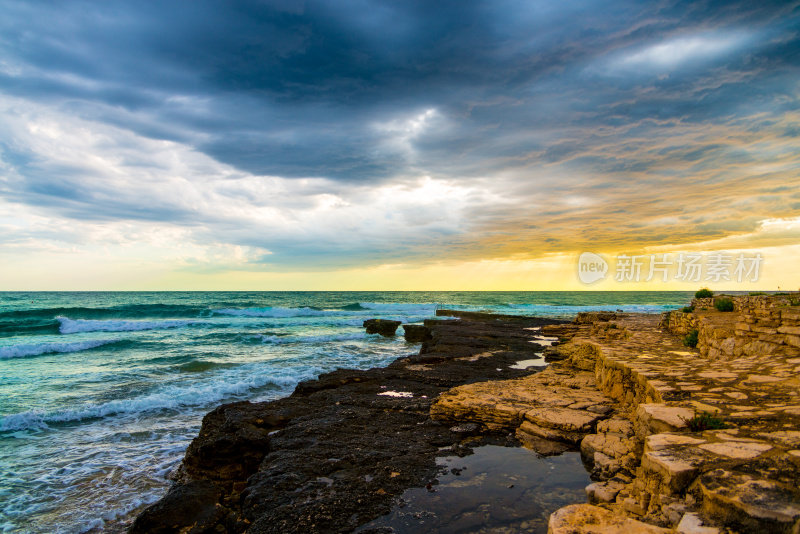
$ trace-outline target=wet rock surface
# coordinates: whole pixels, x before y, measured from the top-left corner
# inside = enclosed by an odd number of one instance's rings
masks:
[[[366,327],[366,334],[379,334],[385,337],[390,337],[395,335],[397,329],[400,325],[401,321],[388,320],[384,319],[368,319],[363,322],[363,327]]]
[[[175,485],[163,499],[140,513],[130,532],[238,532],[267,533],[348,532],[390,511],[395,498],[409,488],[435,485],[439,468],[436,457],[469,455],[474,447],[486,444],[520,445],[508,432],[487,432],[485,426],[474,424],[453,425],[430,418],[430,406],[439,394],[459,385],[481,381],[523,377],[536,372],[537,368],[511,369],[518,360],[536,358],[548,345],[535,343],[541,334],[529,328],[555,323],[543,319],[483,316],[453,321],[431,321],[432,339],[426,342],[431,359],[421,359],[416,355],[399,359],[387,367],[367,370],[338,370],[298,385],[292,396],[265,403],[240,402],[221,406],[205,416],[199,436],[193,441],[175,478]]]
[[[404,333],[404,337],[406,341],[411,343],[422,342],[432,339],[431,333],[429,328],[423,325],[407,324],[403,325]]]
[[[800,353],[791,337],[800,320],[794,301],[745,297],[734,302],[738,313],[721,313],[696,306],[694,313],[671,312],[662,316],[600,312],[582,313],[570,324],[549,324],[542,319],[438,310],[461,319],[424,321],[431,334],[417,354],[397,360],[384,370],[338,371],[299,385],[292,397],[258,405],[239,403],[222,407],[207,416],[200,434],[188,451],[175,488],[138,518],[139,532],[179,530],[192,532],[348,532],[388,513],[409,487],[436,489],[437,456],[461,456],[486,443],[523,444],[543,456],[578,449],[594,481],[585,488],[586,503],[563,506],[549,515],[549,533],[671,532],[713,534],[740,532],[800,532]],[[688,327],[698,329],[698,348],[685,347],[681,338]],[[517,523],[510,531],[542,531],[542,522]],[[393,526],[377,521],[366,532],[390,532]],[[457,521],[475,521],[475,512],[464,509]],[[471,531],[497,531],[500,521]],[[553,362],[538,373],[543,362]]]

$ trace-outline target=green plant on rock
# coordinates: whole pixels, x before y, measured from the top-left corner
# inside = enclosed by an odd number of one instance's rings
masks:
[[[699,330],[695,329],[688,332],[682,341],[685,345],[693,348],[697,346],[698,342]]]
[[[713,297],[714,293],[710,290],[707,288],[702,288],[695,293],[695,298],[701,299],[702,298],[708,298]]]
[[[714,306],[718,311],[723,312],[730,312],[734,310],[734,303],[732,299],[728,298],[720,298],[715,301]]]
[[[751,292],[750,291],[749,296],[763,296],[767,294],[764,292]]]
[[[694,307],[690,306],[685,306],[687,307],[683,307],[681,310],[682,313],[691,313],[694,311]]]
[[[717,417],[710,413],[706,412],[695,415],[692,419],[686,421],[687,425],[692,432],[698,432],[706,430],[720,429],[727,428],[726,423],[721,418]]]

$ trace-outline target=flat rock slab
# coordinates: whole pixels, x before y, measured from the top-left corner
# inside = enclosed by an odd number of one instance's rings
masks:
[[[673,431],[679,429],[686,428],[687,422],[695,416],[695,411],[689,408],[674,406],[668,406],[664,404],[639,404],[636,416],[639,423],[651,433],[657,433]]]
[[[751,442],[719,442],[717,443],[710,443],[699,445],[699,448],[717,455],[737,459],[753,459],[774,448],[770,445],[765,443]]]
[[[587,504],[577,504],[562,508],[551,515],[548,527],[548,534],[666,534],[675,532],[670,529],[661,528],[613,513],[603,508]]]
[[[703,508],[706,513],[719,519],[726,524],[735,525],[746,531],[754,531],[760,528],[762,532],[796,532],[792,529],[800,523],[800,497],[797,488],[788,488],[776,482],[747,474],[718,469],[703,475],[698,482],[703,495]]]
[[[654,451],[678,446],[691,445],[697,445],[705,443],[707,442],[705,440],[682,434],[667,433],[649,435],[645,440],[645,452]]]

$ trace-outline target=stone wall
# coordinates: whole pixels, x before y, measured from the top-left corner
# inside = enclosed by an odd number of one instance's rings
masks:
[[[714,300],[723,296],[705,299],[695,299],[691,302],[696,311],[688,314],[678,310],[665,313],[662,318],[662,327],[674,334],[683,336],[693,330],[698,330],[698,349],[702,355],[712,360],[736,358],[758,354],[785,354],[795,352],[800,346],[800,306],[794,304],[800,301],[800,294],[795,293],[778,296],[771,295],[749,296],[730,296],[734,303],[734,312],[717,312],[713,307]]]
[[[595,317],[586,317],[574,338],[557,347],[567,365],[590,371],[593,363],[597,388],[621,404],[613,416],[597,423],[595,433],[584,436],[580,451],[596,482],[586,488],[590,504],[561,510],[551,516],[551,534],[582,532],[620,532],[617,522],[634,518],[638,524],[625,526],[629,531],[719,534],[726,531],[759,534],[766,532],[800,533],[800,436],[798,429],[800,372],[800,350],[784,342],[800,322],[800,306],[771,306],[769,301],[749,299],[739,304],[744,313],[699,309],[692,313],[677,311],[664,314],[658,327],[656,319],[622,315],[604,318],[604,324],[590,323]],[[664,334],[664,330],[682,335],[695,328],[699,333],[698,351],[681,346],[680,339]],[[593,520],[591,529],[579,530],[585,513],[597,514],[612,511],[604,520]],[[716,418],[717,423],[690,429],[697,415]],[[771,332],[746,330],[747,321]]]

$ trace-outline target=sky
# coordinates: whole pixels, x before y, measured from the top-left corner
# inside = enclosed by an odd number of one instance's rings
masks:
[[[0,0],[0,290],[213,290],[550,290],[790,289],[800,285],[800,2],[784,1],[422,1],[72,1]],[[580,257],[588,251],[607,262],[606,277],[588,284],[580,278]],[[682,259],[700,255],[700,277],[681,277]],[[625,269],[628,256],[643,266],[639,279]],[[647,271],[657,259],[671,267],[665,276]]]

